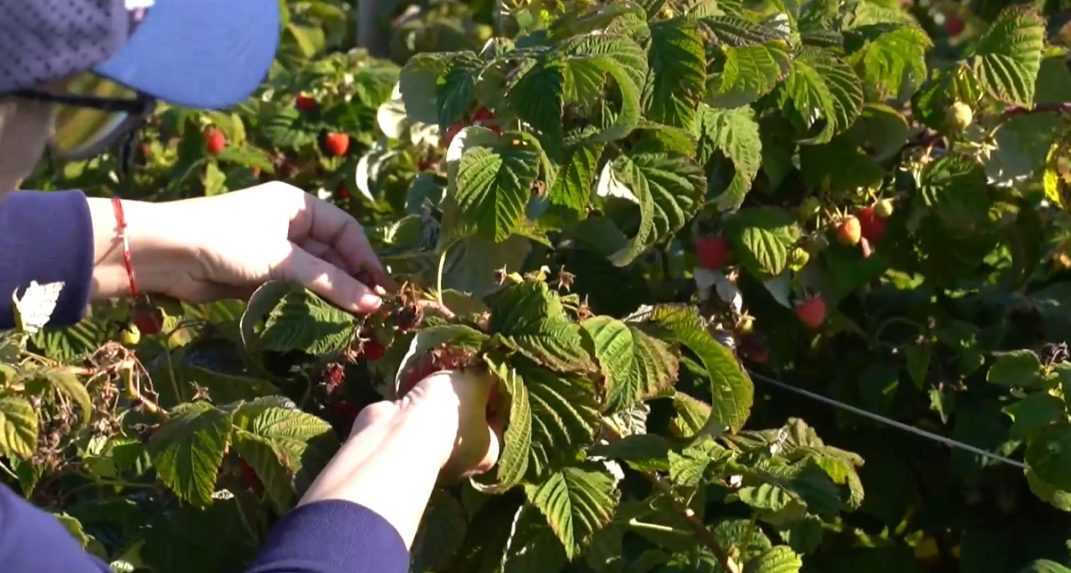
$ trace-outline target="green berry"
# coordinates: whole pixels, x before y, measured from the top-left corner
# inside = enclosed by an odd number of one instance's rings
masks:
[[[137,346],[141,339],[141,333],[139,328],[135,324],[131,323],[123,327],[120,336],[120,341],[124,346],[131,347]]]
[[[973,111],[971,107],[964,102],[956,101],[946,109],[946,119],[949,126],[954,132],[959,132],[970,126],[973,122]]]

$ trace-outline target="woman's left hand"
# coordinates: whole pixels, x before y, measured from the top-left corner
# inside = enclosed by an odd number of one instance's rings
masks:
[[[373,312],[382,304],[375,287],[392,285],[357,221],[343,210],[283,182],[274,182],[218,196],[155,204],[123,201],[132,258],[140,289],[146,292],[164,294],[192,303],[224,298],[248,296],[256,287],[270,279],[286,280],[305,286],[341,308],[357,314]],[[94,293],[98,299],[126,294],[127,280],[111,202],[103,199],[89,199],[95,239]]]

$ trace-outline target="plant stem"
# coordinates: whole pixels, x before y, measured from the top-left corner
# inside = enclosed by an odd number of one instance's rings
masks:
[[[640,475],[645,476],[655,488],[669,499],[675,510],[681,515],[692,530],[696,539],[706,546],[714,555],[723,569],[730,573],[736,571],[727,551],[721,545],[702,521],[698,518],[693,510],[680,502],[670,488],[660,477],[653,473],[644,472]]]

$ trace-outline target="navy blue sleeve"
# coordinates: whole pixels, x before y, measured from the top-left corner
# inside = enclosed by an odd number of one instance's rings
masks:
[[[253,564],[245,573],[407,573],[409,568],[409,556],[403,540],[391,524],[374,512],[355,503],[339,500],[328,500],[298,507],[282,518],[274,527]]]
[[[93,266],[93,246],[92,224],[85,195],[77,191],[60,192],[14,192],[0,195],[0,329],[13,327],[12,293],[18,288],[20,293],[32,280],[42,284],[57,282],[65,283],[50,323],[56,326],[74,324],[80,320],[88,302]]]
[[[90,573],[111,572],[110,568],[83,550],[77,542],[53,516],[32,506],[4,485],[0,485],[0,570],[14,572],[55,573]]]

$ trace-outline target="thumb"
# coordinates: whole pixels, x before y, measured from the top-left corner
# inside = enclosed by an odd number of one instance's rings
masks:
[[[355,314],[368,314],[378,309],[383,301],[371,289],[338,267],[313,255],[304,249],[292,244],[291,253],[275,268],[274,278],[295,282],[311,290],[341,308]]]

